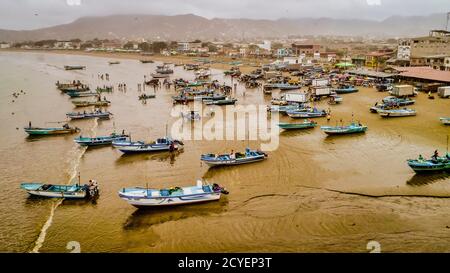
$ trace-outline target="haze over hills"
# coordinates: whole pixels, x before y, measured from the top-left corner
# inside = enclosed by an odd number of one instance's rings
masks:
[[[409,16],[405,17],[397,16],[390,17],[382,21],[350,19],[314,18],[267,20],[206,18],[190,14],[170,16],[160,15],[115,15],[99,17],[83,17],[71,23],[41,29],[20,31],[10,30],[0,30],[0,41],[8,41],[13,42],[33,40],[56,39],[68,39],[79,38],[83,40],[98,38],[115,39],[113,38],[137,39],[142,38],[168,40],[191,40],[195,39],[208,40],[216,39],[220,40],[266,38],[281,38],[290,35],[324,35],[347,36],[398,37],[410,37],[427,35],[430,29],[445,29],[446,13],[423,16]]]

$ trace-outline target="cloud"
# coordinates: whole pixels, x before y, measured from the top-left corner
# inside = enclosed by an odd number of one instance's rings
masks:
[[[393,15],[427,15],[433,13],[450,11],[450,0],[444,0],[319,0],[283,0],[271,1],[249,0],[144,0],[6,0],[0,0],[0,28],[15,29],[30,29],[66,23],[70,22],[84,16],[99,16],[117,14],[157,14],[170,15],[191,13],[209,18],[242,18],[265,19],[316,17],[351,18],[381,20]]]

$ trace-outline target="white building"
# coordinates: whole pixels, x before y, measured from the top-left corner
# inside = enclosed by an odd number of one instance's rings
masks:
[[[411,50],[410,41],[408,40],[400,40],[399,43],[397,51],[397,60],[408,61],[410,60],[411,54]]]
[[[258,47],[265,50],[270,51],[271,51],[271,41],[266,40],[261,44],[257,44]]]
[[[1,43],[0,44],[0,49],[6,49],[11,47],[12,46],[8,43],[3,43],[5,42]]]
[[[178,42],[177,50],[181,52],[186,52],[190,50],[190,45],[189,47],[190,43],[188,42]]]

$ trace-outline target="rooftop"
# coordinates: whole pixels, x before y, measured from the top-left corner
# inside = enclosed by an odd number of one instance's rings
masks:
[[[443,71],[434,69],[430,67],[394,67],[394,69],[400,72],[399,75],[405,77],[409,77],[418,79],[422,79],[435,81],[442,82],[446,82],[450,83],[450,71]]]

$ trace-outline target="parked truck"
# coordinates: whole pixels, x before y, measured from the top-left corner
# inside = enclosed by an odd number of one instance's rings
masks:
[[[391,95],[399,97],[409,96],[413,96],[415,95],[414,88],[412,85],[395,85],[391,91],[390,90]]]
[[[284,96],[285,101],[290,102],[304,103],[307,102],[307,94],[305,93],[286,93]]]
[[[321,86],[319,87],[313,87],[311,88],[313,96],[329,96],[331,93],[331,88],[330,88],[326,86]]]
[[[313,87],[317,87],[328,86],[329,82],[329,80],[327,79],[313,79],[311,84]]]
[[[443,86],[438,88],[438,95],[442,98],[450,98],[450,86]]]

